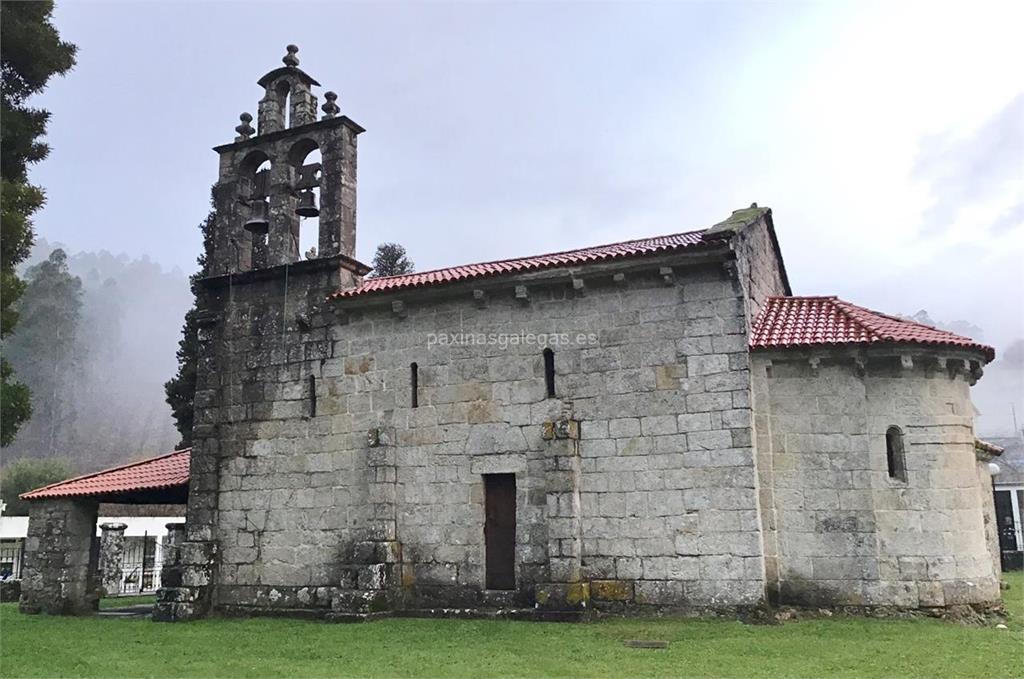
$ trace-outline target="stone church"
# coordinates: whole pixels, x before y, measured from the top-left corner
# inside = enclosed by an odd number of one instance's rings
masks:
[[[584,611],[735,610],[771,602],[816,605],[935,607],[998,601],[999,579],[987,459],[976,451],[970,390],[994,350],[967,338],[827,297],[793,297],[769,209],[752,204],[708,228],[582,249],[382,278],[356,259],[357,140],[365,129],[343,114],[332,91],[318,107],[317,81],[300,68],[296,48],[290,45],[283,65],[262,76],[257,119],[243,113],[233,142],[218,146],[217,221],[207,246],[208,276],[199,283],[200,352],[186,529],[157,606],[157,618],[175,621],[215,613],[277,613],[355,619],[384,614],[498,609],[570,617]],[[299,232],[316,218],[319,240],[315,254],[300,253]]]

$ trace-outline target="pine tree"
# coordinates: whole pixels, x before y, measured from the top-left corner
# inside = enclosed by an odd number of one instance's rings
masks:
[[[25,283],[17,276],[16,267],[29,255],[34,237],[31,216],[42,207],[45,197],[41,188],[27,183],[27,165],[44,160],[50,149],[40,139],[45,133],[50,114],[47,110],[28,107],[25,100],[43,90],[52,76],[66,73],[75,63],[76,46],[62,40],[51,22],[53,2],[2,2],[0,6],[0,73],[2,80],[0,142],[4,150],[0,157],[0,338],[8,338],[19,318],[14,304],[25,291]],[[14,379],[12,367],[6,357],[0,358],[0,445],[7,446],[12,442],[21,424],[28,419],[32,411],[28,386]]]
[[[375,278],[407,274],[414,272],[414,263],[408,259],[405,248],[398,243],[383,243],[378,246],[373,261],[373,269],[368,277]]]
[[[17,329],[4,343],[5,354],[33,394],[33,418],[22,429],[19,443],[31,450],[45,451],[50,455],[68,453],[74,446],[72,427],[76,411],[74,386],[79,382],[79,372],[83,358],[78,336],[82,305],[82,284],[79,278],[70,274],[65,252],[58,248],[53,251],[46,260],[28,269],[24,294],[16,306],[20,319]]]

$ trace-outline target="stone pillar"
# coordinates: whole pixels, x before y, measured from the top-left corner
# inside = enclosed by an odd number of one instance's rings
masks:
[[[166,524],[167,533],[163,540],[163,559],[161,564],[162,570],[161,583],[166,582],[163,572],[169,568],[173,568],[175,564],[180,563],[179,554],[181,544],[185,541],[186,523],[180,522]]]
[[[291,165],[283,159],[280,159],[271,166],[269,206],[270,214],[267,248],[267,267],[293,263],[299,260],[299,239],[300,221],[295,212],[297,199],[292,190],[295,180],[295,172]]]
[[[1002,574],[1001,550],[999,545],[998,530],[998,524],[995,512],[993,481],[993,472],[999,473],[999,466],[992,456],[984,453],[976,448],[975,454],[976,462],[975,467],[978,480],[984,530],[988,552],[996,582],[1000,581]],[[994,470],[991,465],[995,465]]]
[[[121,591],[121,583],[123,575],[123,559],[126,524],[117,522],[100,524],[101,534],[99,552],[99,570],[101,586],[105,596],[118,596]]]
[[[75,615],[89,614],[97,610],[98,602],[95,573],[98,555],[93,546],[94,542],[98,504],[91,500],[55,498],[31,501],[28,534],[26,539],[22,581],[22,593],[19,608],[23,613],[40,613]]]
[[[237,175],[237,169],[232,163],[235,156],[225,153],[221,158],[219,180],[213,190],[216,217],[205,252],[209,274],[213,276],[239,272],[240,268],[240,261],[246,253],[245,242],[251,243],[251,236],[242,227],[243,218],[248,214],[238,202],[239,183]]]
[[[312,93],[308,84],[298,79],[292,86],[290,101],[290,127],[296,127],[316,122],[317,118],[317,99]]]
[[[399,585],[401,580],[401,546],[397,540],[396,495],[397,470],[396,463],[395,435],[393,430],[373,429],[368,434],[367,469],[367,523],[364,540],[354,543],[349,562],[342,567],[342,577],[339,590],[332,598],[332,617],[339,620],[364,618],[371,614],[394,609],[398,602]]]
[[[208,615],[214,604],[214,588],[218,549],[216,538],[218,505],[220,456],[233,444],[229,441],[221,442],[219,425],[226,418],[222,385],[231,382],[231,347],[225,339],[225,325],[229,322],[223,309],[228,300],[223,296],[224,289],[202,288],[197,300],[199,315],[198,323],[199,357],[196,379],[196,407],[190,467],[189,495],[183,534],[179,523],[173,529],[173,546],[168,547],[162,572],[162,581],[153,620],[171,622],[188,620]]]
[[[332,129],[326,135],[321,145],[322,171],[320,190],[320,206],[318,256],[325,257],[340,254],[355,257],[356,237],[357,145],[357,132],[342,124]]]
[[[157,601],[153,614],[153,620],[160,622],[172,622],[189,619],[197,616],[194,604],[198,594],[191,589],[183,586],[183,573],[182,548],[186,538],[186,523],[167,523],[166,527],[168,531],[163,543],[163,559],[161,563],[161,586],[157,593]]]
[[[272,85],[268,84],[266,88],[266,95],[259,101],[257,119],[258,135],[264,135],[284,129],[284,112],[282,106],[281,96],[274,90]]]
[[[550,442],[545,476],[548,540],[548,560],[549,582],[536,585],[536,602],[540,608],[551,610],[586,610],[590,600],[589,583],[582,582],[582,524],[580,491],[581,465],[579,446],[579,421],[563,418],[545,425],[544,438]]]

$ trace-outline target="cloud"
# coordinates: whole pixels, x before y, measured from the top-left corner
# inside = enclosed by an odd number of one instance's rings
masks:
[[[996,235],[1020,228],[1024,223],[1024,199],[1004,212],[994,221],[991,227],[991,232]]]
[[[997,233],[1012,230],[1024,224],[1024,173],[1021,168],[1024,155],[1024,91],[971,134],[959,136],[952,131],[923,138],[912,171],[912,177],[928,186],[933,199],[922,225],[930,231],[945,230],[953,225],[961,214],[972,208],[994,203],[1004,207],[988,226],[988,232]]]

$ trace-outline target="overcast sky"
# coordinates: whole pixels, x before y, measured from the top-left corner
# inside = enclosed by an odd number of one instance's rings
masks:
[[[33,169],[33,180],[47,188],[50,202],[35,222],[40,235],[78,249],[144,254],[190,273],[200,245],[198,230],[218,164],[211,146],[231,141],[240,111],[256,114],[259,76],[280,65],[286,43],[298,43],[301,67],[338,95],[342,111],[368,130],[360,138],[358,256],[366,262],[381,241],[402,242],[420,270],[707,227],[753,201],[771,206],[795,293],[835,295],[895,314],[927,309],[937,321],[972,320],[997,347],[1024,333],[1020,301],[1024,278],[1024,42],[1024,5],[738,3],[592,4],[88,3],[58,2],[56,25],[79,49],[78,66],[36,100],[52,111],[50,159]]]

